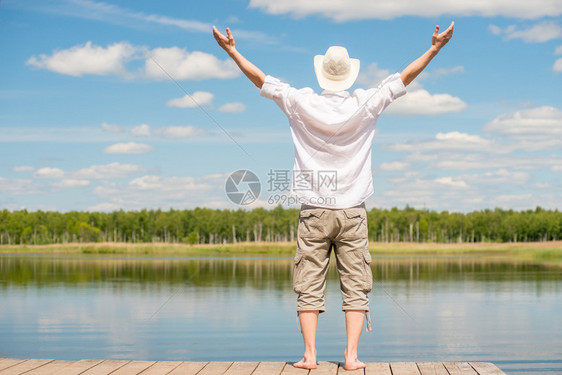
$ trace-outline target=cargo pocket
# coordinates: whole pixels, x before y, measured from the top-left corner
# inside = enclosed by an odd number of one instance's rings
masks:
[[[346,221],[344,236],[349,238],[362,237],[367,237],[368,228],[367,223],[367,219],[366,212],[364,208],[352,208],[344,210]]]
[[[316,238],[325,236],[324,231],[324,227],[322,224],[321,218],[324,214],[325,211],[322,209],[307,209],[305,210],[301,210],[299,214],[298,235],[300,237],[311,237]]]
[[[372,258],[370,253],[368,247],[366,247],[363,252],[364,279],[363,282],[363,291],[367,293],[371,291],[372,289],[373,279],[371,265]]]
[[[293,289],[296,294],[301,294],[303,289],[303,273],[304,275],[303,269],[304,261],[302,252],[298,249],[294,259],[293,283]]]

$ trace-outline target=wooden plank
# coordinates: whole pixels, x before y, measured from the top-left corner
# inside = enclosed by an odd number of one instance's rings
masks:
[[[256,368],[258,366],[259,362],[234,362],[227,370],[224,374],[225,375],[251,375]]]
[[[19,375],[29,371],[53,361],[52,359],[30,359],[13,366],[9,367],[3,370],[0,370],[0,375]]]
[[[4,359],[0,364],[0,370],[3,370],[16,365],[25,361],[27,360],[23,359],[18,359],[11,358],[7,359]]]
[[[166,375],[173,370],[179,366],[182,363],[178,361],[158,361],[142,372],[142,375]]]
[[[417,365],[422,375],[449,375],[449,374],[443,363],[437,362],[418,362]]]
[[[107,375],[129,363],[131,361],[121,360],[104,360],[104,361],[84,372],[80,375]]]
[[[100,360],[81,360],[79,361],[71,362],[71,363],[57,371],[57,375],[77,375],[88,370],[89,368],[93,367],[103,361]]]
[[[157,362],[154,361],[131,361],[117,370],[110,375],[135,375],[139,374]]]
[[[339,364],[338,362],[334,362],[320,361],[322,362],[318,362],[318,367],[311,373],[314,375],[337,375],[338,371]]]
[[[390,364],[388,363],[380,363],[377,362],[373,363],[367,363],[367,366],[365,370],[365,374],[368,375],[392,375],[392,373],[390,369]]]
[[[183,362],[171,372],[167,375],[195,375],[209,363],[207,362]]]
[[[287,364],[284,362],[260,362],[259,364],[252,374],[253,375],[279,375]]]
[[[57,374],[59,370],[65,367],[74,362],[75,361],[67,361],[55,360],[44,365],[40,367],[34,369],[24,374],[27,375],[46,375]]]
[[[293,367],[293,363],[275,362],[193,362],[167,361],[158,362],[150,361],[98,360],[64,361],[45,359],[28,359],[0,358],[0,375],[76,375],[135,375],[139,374],[146,375],[307,375],[335,375],[339,374],[352,375],[362,374],[370,375],[505,375],[505,373],[491,362],[423,362],[367,363],[366,369],[344,371],[342,363],[334,362],[319,362],[317,370],[311,371]]]
[[[470,362],[469,364],[473,367],[476,372],[481,375],[505,375],[505,372],[504,372],[495,365],[493,363],[485,362]]]
[[[450,375],[478,375],[478,373],[466,362],[445,362],[443,363]]]
[[[288,362],[284,368],[281,374],[282,375],[304,375],[309,374],[310,370],[305,369],[297,368],[293,366],[294,362]]]
[[[419,369],[418,369],[417,365],[413,362],[393,362],[395,363],[390,363],[391,370],[393,375],[420,375]]]
[[[209,362],[197,375],[220,375],[224,374],[233,363],[234,362]]]
[[[353,370],[345,370],[344,366],[345,364],[341,362],[340,362],[338,366],[338,373],[336,374],[355,375],[364,375],[365,373],[365,368]]]

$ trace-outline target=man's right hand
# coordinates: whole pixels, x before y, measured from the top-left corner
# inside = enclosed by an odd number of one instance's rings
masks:
[[[228,27],[226,28],[227,36],[226,36],[219,32],[217,28],[213,25],[213,34],[217,42],[220,46],[222,48],[230,55],[235,51],[235,42],[231,32],[229,28]]]
[[[454,22],[452,22],[448,28],[443,32],[439,34],[439,26],[436,26],[434,32],[432,36],[432,47],[438,51],[452,38],[454,29]]]

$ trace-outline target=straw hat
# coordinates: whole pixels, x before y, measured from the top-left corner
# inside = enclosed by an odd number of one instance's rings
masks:
[[[314,59],[314,64],[316,76],[319,83],[320,87],[326,90],[336,92],[346,90],[352,86],[358,76],[360,64],[359,59],[351,59],[348,54],[346,48],[338,46],[330,46],[324,55],[316,55]]]

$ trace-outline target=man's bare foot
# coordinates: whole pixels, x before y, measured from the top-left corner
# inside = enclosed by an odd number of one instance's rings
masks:
[[[366,364],[358,360],[352,361],[348,361],[346,360],[344,367],[347,371],[365,368],[366,366]]]
[[[366,364],[358,360],[357,355],[353,356],[347,356],[347,350],[344,354],[345,362],[344,366],[345,370],[349,370],[347,371],[354,370],[364,368],[366,367]]]
[[[315,358],[314,359],[310,359],[305,356],[305,357],[298,362],[294,363],[293,366],[297,368],[308,369],[315,369],[317,368],[317,364]]]

